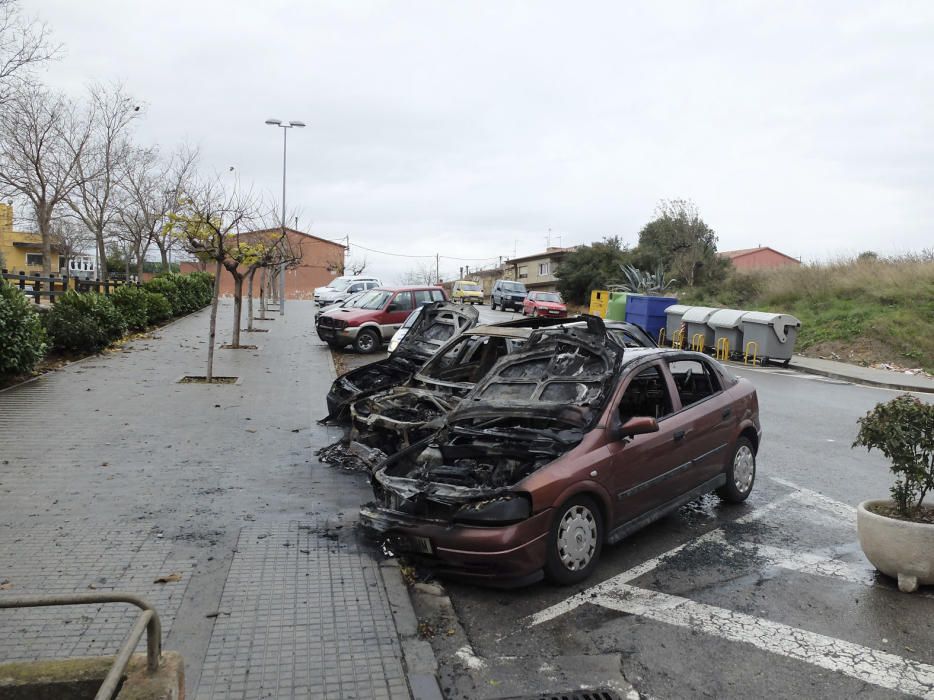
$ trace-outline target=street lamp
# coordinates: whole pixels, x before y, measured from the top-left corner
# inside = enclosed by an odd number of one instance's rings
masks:
[[[265,121],[265,124],[279,127],[283,129],[283,164],[282,187],[282,215],[281,222],[283,237],[286,237],[286,178],[287,130],[291,128],[303,128],[307,125],[301,121],[290,121],[286,123],[278,119],[270,118]],[[280,264],[279,274],[280,278],[279,282],[280,286],[279,300],[280,306],[279,311],[280,315],[284,315],[285,295],[285,264],[284,262]]]

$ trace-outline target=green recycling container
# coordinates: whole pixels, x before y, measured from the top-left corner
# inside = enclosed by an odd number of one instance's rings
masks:
[[[611,294],[611,298],[608,304],[606,314],[606,320],[622,321],[626,321],[626,312],[628,292],[615,292]]]

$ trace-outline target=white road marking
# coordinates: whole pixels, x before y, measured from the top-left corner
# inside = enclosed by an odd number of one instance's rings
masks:
[[[707,543],[716,543],[728,551],[749,553],[762,558],[765,565],[808,574],[834,578],[865,586],[877,586],[872,570],[840,560],[832,554],[792,550],[774,546],[742,541],[727,541],[724,528],[717,528],[537,613],[528,618],[529,626],[539,625],[588,603],[752,645],[763,650],[798,660],[882,687],[934,700],[934,666],[904,658],[897,655],[746,614],[631,585],[630,582],[651,571],[683,551]],[[770,477],[773,481],[795,490],[734,521],[741,524],[761,519],[773,510],[795,502],[818,509],[834,520],[854,521],[854,507],[781,478]],[[924,598],[934,598],[933,594],[923,593]]]
[[[742,643],[855,678],[861,681],[900,692],[934,700],[934,666],[903,658],[893,654],[745,614],[675,596],[623,584],[616,592],[602,594],[592,601],[600,606]]]

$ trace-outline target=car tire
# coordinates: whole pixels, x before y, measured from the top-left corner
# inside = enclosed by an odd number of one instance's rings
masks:
[[[353,343],[354,349],[361,354],[370,354],[378,350],[381,344],[380,338],[376,331],[366,328],[359,331]]]
[[[604,538],[604,525],[600,509],[591,497],[583,495],[573,497],[556,509],[556,513],[548,537],[546,559],[544,568],[545,574],[550,581],[559,585],[570,585],[584,581],[591,575],[601,554]]]
[[[491,310],[496,310],[496,306],[495,301],[491,296],[490,306]]]
[[[738,503],[745,501],[751,492],[754,484],[756,471],[755,458],[755,451],[751,442],[748,438],[740,437],[735,446],[726,470],[726,484],[715,491],[719,497],[727,502]]]

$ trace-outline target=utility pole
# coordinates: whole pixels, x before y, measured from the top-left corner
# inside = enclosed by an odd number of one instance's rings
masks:
[[[439,262],[440,257],[438,253],[436,253],[436,284],[440,284]]]

